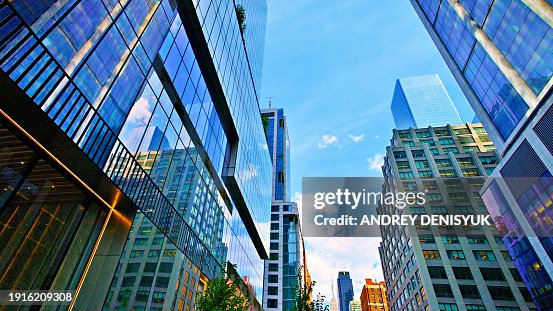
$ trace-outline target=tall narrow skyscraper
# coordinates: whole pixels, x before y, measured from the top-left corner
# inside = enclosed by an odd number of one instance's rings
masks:
[[[286,311],[292,308],[294,297],[294,288],[297,284],[296,277],[299,269],[303,267],[302,273],[304,281],[310,279],[307,269],[304,247],[299,218],[299,211],[296,203],[290,201],[290,145],[288,135],[288,129],[283,109],[275,108],[262,109],[262,120],[267,138],[267,144],[273,165],[273,184],[271,214],[270,250],[269,259],[265,261],[264,294],[263,306],[267,310],[273,310]]]
[[[224,263],[235,264],[239,275],[259,298],[263,295],[263,259],[268,258],[272,167],[261,120],[257,96],[260,78],[266,15],[266,1],[181,0],[71,1],[42,1],[21,0],[0,2],[0,229],[0,290],[44,290],[73,291],[72,310],[188,310],[192,308],[194,295],[206,280],[220,275]],[[236,5],[241,5],[250,21],[245,34],[236,13]]]
[[[503,158],[492,176],[497,177],[486,184],[483,197],[490,212],[508,225],[509,230],[505,242],[514,261],[537,304],[544,310],[553,309],[553,238],[550,233],[551,224],[542,220],[551,218],[549,203],[553,198],[553,191],[548,185],[552,184],[550,177],[553,171],[553,60],[551,52],[553,48],[553,12],[552,1],[523,0],[441,1],[411,0],[412,4],[456,79],[480,121],[484,126]],[[531,177],[520,183],[519,177]]]
[[[338,311],[338,302],[336,298],[335,297],[334,286],[334,282],[335,281],[331,280],[331,287],[332,297],[330,303],[330,311]]]
[[[339,271],[337,281],[338,287],[339,311],[349,311],[350,302],[354,299],[354,295],[353,286],[352,280],[348,271]]]
[[[432,75],[418,76],[402,78],[397,80],[391,105],[392,112],[397,129],[419,128],[431,126],[441,126],[449,124],[456,125],[462,123],[461,119],[441,81],[437,74]]]
[[[391,310],[531,310],[534,304],[497,231],[491,226],[466,226],[412,225],[381,225],[382,242],[379,251]],[[382,204],[377,211],[381,215],[433,215],[488,215],[478,191],[486,178],[493,171],[500,158],[481,125],[466,125],[431,127],[419,129],[394,130],[391,145],[387,147],[383,169],[384,181],[383,191],[393,193],[404,192],[425,192],[425,204],[411,206],[400,210],[392,204]]]

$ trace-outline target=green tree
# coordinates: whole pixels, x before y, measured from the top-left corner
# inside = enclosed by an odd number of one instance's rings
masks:
[[[246,19],[245,10],[243,6],[239,4],[238,3],[235,7],[235,10],[239,25],[240,31],[242,35],[243,36],[246,29],[246,25],[245,23]]]
[[[269,117],[266,115],[262,115],[261,118],[262,118],[262,122],[265,132],[267,132],[267,130],[269,123]]]
[[[312,298],[313,293],[313,289],[317,282],[313,281],[309,283],[303,282],[303,277],[301,273],[302,268],[300,268],[297,277],[297,284],[294,288],[294,300],[293,305],[291,311],[328,311],[328,306],[324,306],[324,300],[325,296],[318,293],[314,301]]]
[[[229,265],[227,265],[224,273],[220,276],[208,281],[205,290],[196,297],[196,311],[247,311],[250,305],[248,299],[240,294],[240,279],[230,277],[231,273],[236,268]]]

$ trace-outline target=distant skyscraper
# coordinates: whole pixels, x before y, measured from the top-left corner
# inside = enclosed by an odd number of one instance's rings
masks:
[[[267,139],[267,144],[273,165],[273,183],[271,215],[270,251],[269,260],[265,260],[264,295],[263,305],[266,310],[288,311],[292,308],[294,296],[294,288],[297,284],[296,277],[299,270],[303,265],[303,277],[306,282],[310,279],[305,256],[304,245],[299,218],[299,211],[296,203],[290,201],[290,161],[290,147],[286,119],[283,109],[270,108],[262,110],[262,119]]]
[[[534,304],[496,229],[488,226],[381,226],[382,241],[379,250],[391,310],[464,310],[513,310],[531,310]],[[492,173],[500,158],[481,125],[462,125],[403,130],[394,130],[391,145],[387,147],[383,170],[385,182],[383,191],[393,193],[404,191],[425,192],[427,199],[425,205],[406,208],[400,212],[392,205],[383,205],[378,208],[379,215],[390,215],[486,215],[487,211],[478,192],[486,176]]]
[[[339,309],[339,311],[349,311],[349,306],[354,297],[353,284],[348,271],[342,271],[338,273],[337,283],[338,285]]]
[[[269,151],[273,165],[273,182],[272,201],[288,202],[291,200],[290,177],[290,145],[286,117],[283,109],[275,108],[262,109],[262,119],[265,129]]]
[[[463,123],[457,111],[437,74],[432,75],[418,76],[402,78],[397,80],[393,96],[391,107],[392,112],[397,129],[419,128],[431,126],[441,126],[449,124],[457,125]]]
[[[158,126],[152,125],[154,126],[140,126],[133,128],[131,133],[124,143],[128,146],[129,150],[141,152],[145,152],[151,150],[168,150],[175,146],[170,146],[169,142],[165,136],[163,131],[160,130]]]
[[[360,296],[361,308],[362,311],[389,311],[389,308],[387,294],[386,285],[384,281],[378,282],[374,281],[371,279],[365,279],[365,283]]]
[[[330,311],[339,311],[339,309],[338,302],[336,298],[332,298],[330,304]]]
[[[543,220],[552,217],[549,209],[545,208],[553,198],[553,191],[543,184],[551,184],[550,177],[553,172],[553,59],[551,55],[553,43],[553,2],[549,0],[441,1],[411,0],[412,4],[456,79],[480,121],[484,126],[503,158],[493,176],[498,177],[484,185],[484,198],[490,213],[501,218],[509,228],[509,236],[505,241],[511,255],[537,304],[544,310],[553,310],[553,238],[549,232],[551,225]],[[517,177],[532,177],[522,182]]]
[[[334,286],[334,282],[335,281],[331,280],[331,285],[332,297],[330,303],[330,311],[339,311],[338,302],[336,298],[335,297]]]

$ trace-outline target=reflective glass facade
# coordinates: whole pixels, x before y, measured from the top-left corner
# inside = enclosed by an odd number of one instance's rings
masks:
[[[290,189],[290,145],[286,120],[283,109],[270,108],[262,110],[262,120],[264,124],[267,140],[267,144],[273,165],[273,195],[272,200],[289,202],[291,198]]]
[[[487,183],[483,191],[483,198],[490,213],[496,219],[505,244],[526,285],[541,311],[553,308],[553,279],[551,263],[553,258],[553,250],[551,234],[551,211],[553,195],[553,179],[549,170],[532,149],[528,141],[524,140],[507,161],[503,162],[499,168],[502,178],[496,178]],[[522,162],[526,163],[522,167],[518,164]]]
[[[535,109],[538,103],[551,87],[550,81],[553,74],[553,61],[550,51],[553,45],[553,30],[551,26],[551,6],[537,1],[507,0],[463,0],[456,2],[432,0],[411,0],[413,5],[460,84],[477,114],[487,127],[494,141],[502,147],[503,143],[509,140],[518,124],[525,118],[528,110]],[[540,18],[541,10],[549,19]]]
[[[492,215],[500,218],[503,224],[501,232],[504,236],[503,240],[507,248],[527,287],[534,298],[538,306],[545,310],[551,306],[553,302],[553,280],[544,265],[544,259],[539,256],[532,242],[540,243],[545,249],[549,258],[553,253],[551,249],[551,237],[545,236],[539,239],[535,237],[528,237],[520,235],[523,231],[521,223],[515,216],[500,188],[496,179],[489,186],[483,196],[487,206],[491,206],[490,210]],[[535,211],[524,214],[529,220],[544,212],[547,213],[547,209],[540,208],[541,212],[537,214],[535,209],[530,204],[529,208]],[[533,222],[541,229],[540,222]],[[542,192],[542,196],[548,192]],[[546,227],[550,230],[550,225]]]
[[[244,2],[249,26],[243,36],[240,32],[233,2],[222,1],[142,1],[91,0],[87,1],[27,1],[5,2],[0,5],[0,64],[3,79],[8,79],[34,107],[39,109],[73,142],[76,153],[83,153],[129,201],[131,208],[142,211],[132,231],[146,223],[152,224],[152,234],[164,235],[164,244],[183,258],[198,269],[198,275],[209,278],[218,274],[226,261],[236,264],[238,273],[247,279],[259,298],[262,294],[263,260],[268,254],[271,188],[271,160],[266,148],[256,91],[261,79],[266,10],[265,1]],[[136,243],[131,236],[120,263],[128,266],[132,249]],[[137,297],[126,292],[120,296],[127,302]],[[111,286],[121,286],[118,279]]]
[[[290,201],[290,145],[288,137],[288,129],[283,109],[275,108],[262,109],[262,119],[267,139],[267,145],[273,164],[273,190],[271,212],[270,248],[269,259],[265,261],[264,294],[263,306],[267,310],[276,310],[283,311],[292,309],[294,298],[294,289],[297,284],[297,275],[300,270],[305,282],[309,282],[309,273],[307,268],[304,247],[299,218],[299,211],[296,203]]]
[[[550,205],[543,203],[549,200],[551,190],[547,183],[535,185],[536,180],[548,172],[553,171],[553,150],[552,146],[553,120],[551,89],[553,84],[553,60],[551,52],[553,43],[553,8],[550,1],[496,0],[471,0],[447,1],[411,0],[412,4],[481,121],[503,157],[492,176],[501,177],[484,185],[483,194],[488,210],[508,225],[505,243],[537,306],[544,311],[553,308],[552,298],[553,274],[552,249],[548,238],[535,239],[536,236],[548,236],[551,227],[549,223]],[[513,178],[529,178],[522,183],[509,182]],[[451,31],[443,31],[444,26]]]
[[[345,271],[340,271],[338,275],[337,281],[339,306],[339,311],[349,311],[350,303],[353,299],[354,295],[352,279],[350,277],[349,272]]]
[[[30,144],[22,140],[2,123],[0,127],[0,190],[0,244],[0,290],[28,290],[35,289],[77,291],[80,280],[86,276],[85,268],[96,252],[94,246],[101,241],[113,239],[113,247],[117,249],[117,241],[121,245],[121,237],[114,237],[110,232],[104,233],[102,228],[110,222],[120,223],[122,219],[112,218],[113,213],[89,191],[83,189],[75,179],[67,178],[66,174],[53,159],[31,148]],[[114,232],[120,234],[125,232]]]
[[[203,290],[206,280],[197,267],[176,248],[174,244],[141,213],[139,212],[134,220],[132,228],[126,244],[104,305],[106,310],[150,310],[154,309],[193,310],[196,293]]]
[[[420,128],[430,126],[439,126],[447,124],[462,124],[461,119],[438,75],[429,75],[425,76],[420,76],[397,79],[392,101],[391,108],[395,123],[397,129]]]
[[[257,90],[261,90],[261,86],[263,67],[264,48],[266,25],[267,5],[265,1],[247,0],[239,0],[234,2],[245,9],[246,14],[246,18],[245,22],[246,30],[244,34],[244,38],[248,59],[251,65],[252,76]]]

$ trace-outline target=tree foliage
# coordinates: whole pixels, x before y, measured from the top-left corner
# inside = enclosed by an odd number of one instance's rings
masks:
[[[196,311],[247,311],[250,305],[248,299],[240,294],[240,279],[233,279],[229,277],[231,268],[227,265],[224,273],[220,276],[208,281],[205,290],[201,293],[199,293],[196,299]]]
[[[313,281],[309,283],[303,282],[303,277],[301,273],[302,268],[301,268],[297,275],[297,284],[294,288],[294,299],[293,306],[291,311],[328,311],[328,306],[324,306],[324,300],[325,296],[318,293],[314,301],[312,298],[313,293],[313,289],[317,282]]]
[[[245,10],[243,6],[239,4],[238,3],[235,7],[236,14],[238,21],[241,33],[243,36],[246,29],[246,25],[245,23],[246,19]]]

